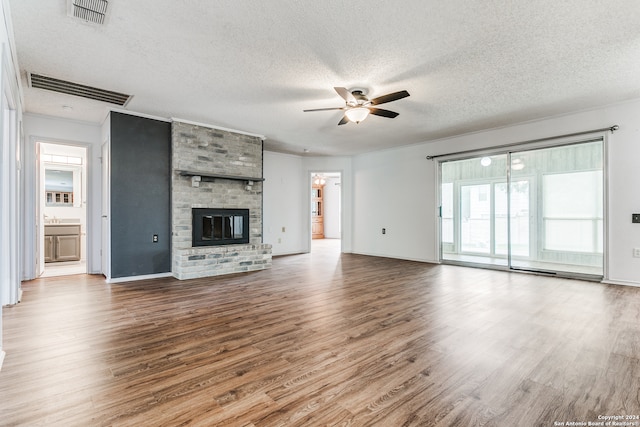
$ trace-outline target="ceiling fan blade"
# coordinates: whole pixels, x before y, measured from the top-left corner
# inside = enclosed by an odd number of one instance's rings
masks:
[[[370,114],[378,116],[390,118],[394,118],[398,116],[400,114],[398,113],[393,111],[371,107],[369,108]]]
[[[334,87],[334,89],[347,103],[352,104],[357,104],[357,100],[356,99],[350,91],[343,87]]]
[[[337,124],[339,125],[343,125],[349,122],[349,120],[346,115],[340,120],[341,121]]]
[[[327,108],[311,109],[307,109],[303,110],[303,112],[307,112],[322,111],[338,110],[342,110],[345,108],[343,107],[337,107],[333,108]]]
[[[377,105],[394,101],[410,96],[410,94],[405,90],[403,90],[385,95],[375,98],[370,101],[372,105]]]

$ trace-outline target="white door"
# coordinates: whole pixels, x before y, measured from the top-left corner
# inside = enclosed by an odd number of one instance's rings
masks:
[[[110,279],[110,169],[109,146],[108,141],[105,141],[102,146],[102,156],[101,160],[102,170],[102,190],[101,213],[102,244],[101,249],[101,258],[102,274],[108,279]]]

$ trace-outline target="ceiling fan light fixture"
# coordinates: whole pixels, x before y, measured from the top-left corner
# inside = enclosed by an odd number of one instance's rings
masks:
[[[352,122],[357,124],[366,119],[370,112],[368,108],[364,107],[356,107],[346,110],[345,114],[348,119]]]

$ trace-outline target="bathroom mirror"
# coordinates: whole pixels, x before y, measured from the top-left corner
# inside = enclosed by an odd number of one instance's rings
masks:
[[[45,202],[46,206],[56,207],[81,207],[81,172],[80,168],[68,167],[61,167],[56,166],[45,168]]]

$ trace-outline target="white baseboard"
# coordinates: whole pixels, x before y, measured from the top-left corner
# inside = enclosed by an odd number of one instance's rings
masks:
[[[272,257],[286,256],[295,255],[302,255],[300,254],[310,253],[307,251],[303,251],[298,250],[294,251],[277,253],[272,253]]]
[[[600,282],[604,284],[620,285],[625,286],[640,287],[640,283],[631,281],[605,279]]]
[[[6,353],[4,351],[0,351],[0,371],[1,371],[3,363],[3,361],[5,357]]]
[[[433,264],[440,264],[440,261],[436,260],[432,260],[424,258],[406,257],[387,254],[354,251],[350,253],[361,255],[386,258],[401,260],[420,262],[424,263]]]
[[[117,278],[106,279],[106,283],[117,283],[135,281],[152,279],[169,277],[173,277],[173,272],[168,272],[166,273],[162,273],[146,275],[132,276]]]

